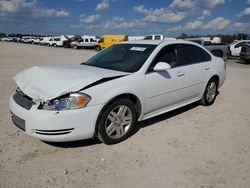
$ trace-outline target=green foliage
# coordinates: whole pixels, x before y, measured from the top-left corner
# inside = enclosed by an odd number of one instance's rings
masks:
[[[181,34],[181,35],[177,37],[179,39],[192,38],[209,37],[211,38],[216,37],[220,37],[222,41],[220,42],[229,44],[231,43],[235,40],[245,40],[249,38],[249,35],[242,33],[230,35],[225,35],[221,34],[213,35],[188,35],[184,33]]]
[[[0,38],[2,38],[6,36],[6,34],[4,33],[0,33]]]

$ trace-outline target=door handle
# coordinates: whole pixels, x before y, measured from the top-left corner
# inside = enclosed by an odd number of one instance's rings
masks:
[[[179,77],[184,75],[184,73],[182,72],[178,72],[177,75]]]
[[[206,66],[205,66],[204,70],[210,70],[210,67]]]

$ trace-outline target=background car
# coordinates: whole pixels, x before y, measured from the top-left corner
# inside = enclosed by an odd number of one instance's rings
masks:
[[[38,43],[41,45],[48,45],[49,43],[49,39],[50,41],[51,37],[43,37],[41,41]]]
[[[76,42],[81,40],[81,36],[77,35],[74,36],[70,37],[66,40],[63,41],[63,47],[66,48],[70,48],[71,46],[71,42],[77,41]]]
[[[95,47],[96,51],[99,51],[112,45],[115,44],[120,43],[118,42],[128,41],[128,36],[126,35],[103,35],[100,39],[100,40],[96,42]]]
[[[242,46],[241,49],[240,55],[240,59],[247,63],[250,63],[250,44],[246,44]]]
[[[96,43],[99,39],[99,37],[95,36],[85,36],[87,35],[83,36],[79,39],[81,40],[75,40],[71,42],[71,47],[75,49],[82,48],[94,48]]]
[[[240,40],[242,41],[237,41],[231,44],[230,45],[230,50],[231,56],[240,56],[241,49],[243,45],[248,44],[250,44],[250,40]]]

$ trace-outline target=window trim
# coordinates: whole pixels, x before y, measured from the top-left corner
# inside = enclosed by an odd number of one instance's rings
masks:
[[[178,66],[176,67],[181,67],[186,66],[198,64],[208,62],[212,60],[212,56],[206,51],[200,47],[196,45],[184,43],[177,44],[179,45],[179,51],[181,59],[180,57],[179,59],[179,63],[177,64]],[[181,45],[189,45],[194,46],[198,48],[209,55],[210,59],[211,60],[197,62],[189,64],[181,64],[183,60],[183,53],[181,49]]]
[[[177,52],[177,63],[175,67],[171,67],[171,69],[169,70],[181,67],[193,65],[197,64],[204,63],[208,62],[212,60],[212,56],[205,50],[198,46],[193,44],[181,43],[177,43],[179,44],[170,44],[165,46],[159,51],[151,62],[147,69],[147,72],[146,70],[145,74],[154,73],[155,71],[150,70],[151,65],[153,64],[159,54],[166,48],[173,46],[176,46]],[[205,61],[197,62],[190,64],[181,65],[182,57],[181,45],[191,45],[196,47],[200,49],[209,55],[210,59],[211,60]]]
[[[179,63],[179,56],[178,58],[179,52],[179,45],[177,44],[170,44],[168,45],[167,45],[161,48],[159,52],[158,52],[150,63],[145,73],[145,75],[148,74],[156,72],[157,71],[150,70],[151,65],[154,63],[155,63],[156,59],[161,52],[167,48],[171,47],[170,48],[172,47],[170,46],[175,46],[177,50],[177,66]],[[171,69],[173,69],[177,67],[180,67],[178,66],[172,68],[171,66]]]

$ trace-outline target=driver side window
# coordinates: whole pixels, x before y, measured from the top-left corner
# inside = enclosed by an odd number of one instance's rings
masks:
[[[172,45],[170,46],[164,47],[157,55],[155,59],[154,59],[149,68],[148,72],[152,72],[154,67],[157,63],[162,62],[168,63],[171,67],[172,68],[173,68],[177,66],[178,56],[178,52],[177,47],[176,45]]]

